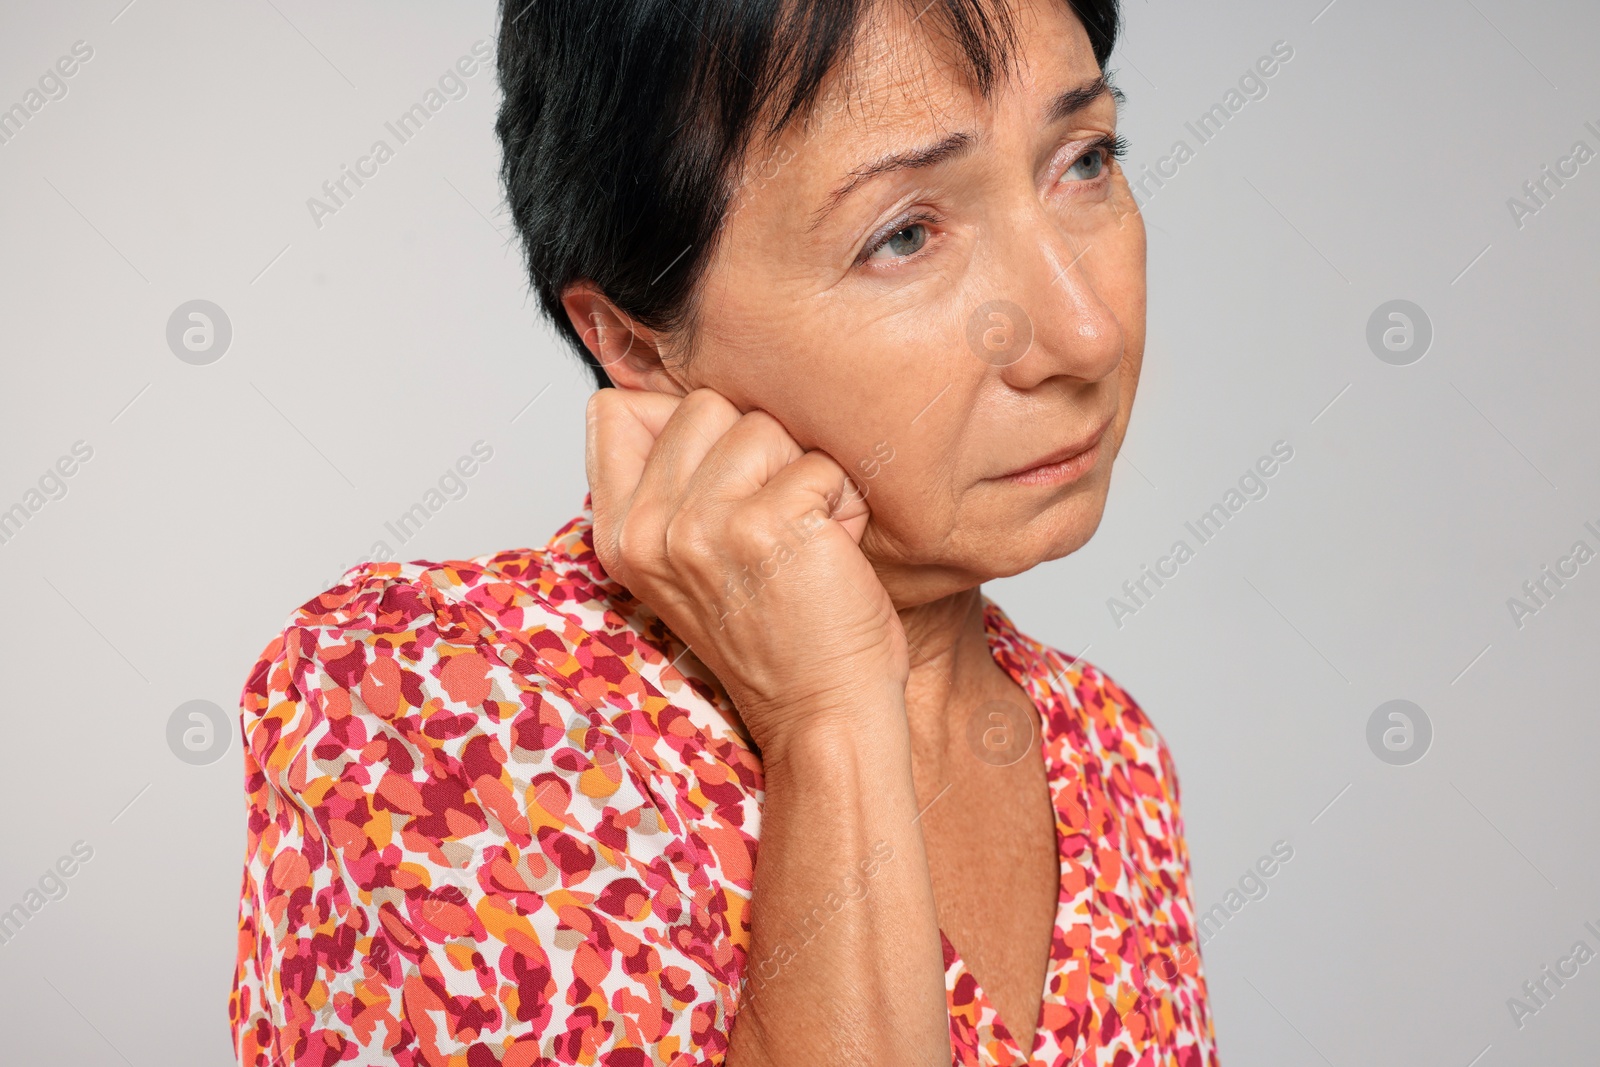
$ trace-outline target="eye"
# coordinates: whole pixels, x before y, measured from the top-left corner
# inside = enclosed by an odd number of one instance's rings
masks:
[[[912,222],[878,240],[870,246],[864,259],[884,259],[903,258],[914,254],[926,244],[928,239],[928,226],[922,222]],[[880,255],[886,250],[893,254],[886,256]]]
[[[1097,178],[1105,172],[1107,166],[1106,151],[1103,147],[1096,147],[1079,157],[1063,174],[1062,181],[1088,181]]]
[[[1064,183],[1090,182],[1108,173],[1112,160],[1124,158],[1128,147],[1126,140],[1121,135],[1101,138],[1088,146],[1084,152],[1065,169],[1060,180]]]

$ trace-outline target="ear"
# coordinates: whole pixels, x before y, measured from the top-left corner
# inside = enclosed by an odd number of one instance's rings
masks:
[[[568,285],[562,292],[562,305],[589,351],[600,364],[613,384],[618,388],[662,393],[682,397],[689,391],[666,364],[671,355],[664,350],[663,336],[635,321],[617,306],[591,281],[581,280]]]

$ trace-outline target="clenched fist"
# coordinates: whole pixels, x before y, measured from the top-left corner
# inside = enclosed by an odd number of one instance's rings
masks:
[[[904,634],[890,598],[858,545],[870,519],[865,499],[837,461],[820,451],[802,449],[775,418],[761,411],[742,413],[719,393],[702,387],[681,398],[660,393],[608,388],[596,391],[587,407],[586,464],[593,508],[595,550],[606,571],[660,616],[719,678],[757,746],[771,759],[799,732],[818,726],[849,729],[851,709],[881,696],[902,700],[909,667]]]

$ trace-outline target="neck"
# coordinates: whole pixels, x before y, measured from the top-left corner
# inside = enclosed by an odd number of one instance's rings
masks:
[[[911,667],[906,689],[906,705],[914,758],[940,768],[948,757],[958,758],[966,746],[965,731],[971,711],[1012,684],[991,655],[984,625],[981,587],[974,587],[940,599],[898,612],[907,638]]]

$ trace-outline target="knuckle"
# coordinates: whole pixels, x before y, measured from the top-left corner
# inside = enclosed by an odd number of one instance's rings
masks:
[[[804,463],[814,468],[819,474],[831,477],[842,477],[846,474],[844,467],[826,452],[814,449],[806,452],[804,456],[795,462]]]
[[[764,525],[754,522],[746,521],[732,524],[728,538],[731,555],[742,564],[747,563],[759,558],[767,541]]]
[[[757,409],[744,414],[740,419],[746,429],[761,438],[788,440],[787,432],[776,418],[766,411]]]
[[[663,556],[668,565],[676,569],[691,567],[710,554],[706,537],[698,515],[685,511],[680,511],[667,522],[664,532]]]
[[[649,540],[643,533],[638,522],[629,522],[621,525],[615,532],[611,540],[617,561],[622,567],[631,572],[639,571],[647,567],[653,554],[649,545]]]
[[[697,414],[716,411],[731,406],[730,402],[719,393],[709,387],[698,387],[686,394],[680,404],[680,410],[685,410],[691,414]]]

